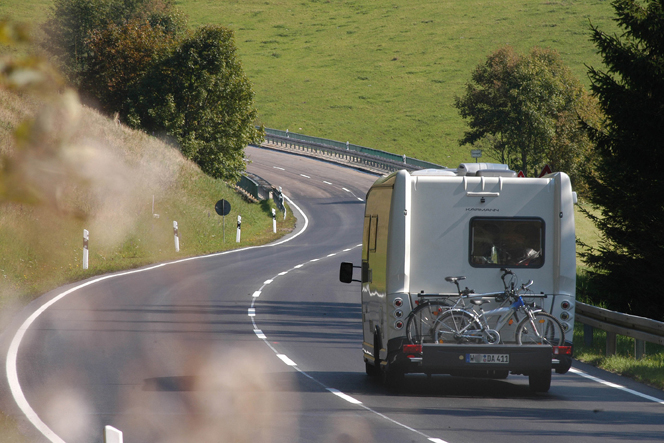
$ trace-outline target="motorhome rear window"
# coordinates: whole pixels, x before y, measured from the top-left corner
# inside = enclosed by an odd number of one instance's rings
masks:
[[[477,217],[470,220],[470,264],[474,267],[523,267],[538,268],[544,264],[544,242],[545,222],[539,218],[483,218]]]

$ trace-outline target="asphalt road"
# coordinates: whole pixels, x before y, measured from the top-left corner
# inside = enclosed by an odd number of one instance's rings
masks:
[[[278,244],[183,261],[93,280],[50,292],[22,311],[1,339],[6,374],[1,383],[3,409],[24,417],[25,432],[35,441],[101,442],[104,424],[123,430],[125,442],[480,442],[539,442],[557,437],[575,442],[664,441],[664,393],[576,362],[572,373],[555,375],[548,394],[531,394],[526,377],[512,376],[504,380],[409,376],[399,389],[387,389],[365,376],[361,350],[359,286],[338,283],[338,268],[341,261],[359,262],[364,195],[377,176],[312,159],[249,147],[250,171],[281,187],[299,209],[297,231]],[[25,320],[48,301],[53,301],[25,328]]]

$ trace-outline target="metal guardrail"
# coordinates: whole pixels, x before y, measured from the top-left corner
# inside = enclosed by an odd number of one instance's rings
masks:
[[[585,325],[584,330],[584,339],[587,346],[591,346],[593,328],[601,329],[607,332],[606,355],[615,355],[617,344],[616,336],[621,335],[635,338],[635,358],[640,358],[644,355],[646,342],[664,345],[664,322],[614,311],[582,303],[576,302],[575,317],[577,321]]]
[[[265,128],[265,140],[272,143],[284,145],[298,149],[304,150],[344,159],[351,162],[363,164],[390,172],[402,169],[415,170],[431,168],[441,169],[446,167],[410,157],[404,155],[400,156],[396,154],[352,144],[294,133],[287,131]]]

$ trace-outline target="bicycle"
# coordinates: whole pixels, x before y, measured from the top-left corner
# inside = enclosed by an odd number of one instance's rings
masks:
[[[442,313],[456,305],[451,303],[447,300],[447,296],[440,294],[428,294],[420,293],[418,296],[417,306],[411,311],[406,320],[406,332],[407,338],[411,344],[436,343],[435,330],[436,324]],[[439,299],[433,300],[424,297],[438,297]],[[440,299],[442,297],[446,298],[443,300]]]
[[[447,277],[446,280],[457,285],[459,299],[454,307],[448,309],[439,316],[434,326],[433,334],[437,343],[474,343],[497,344],[502,342],[500,332],[507,324],[511,325],[516,321],[515,341],[518,345],[525,344],[534,344],[556,346],[562,346],[564,342],[564,331],[560,322],[553,316],[540,310],[535,309],[524,301],[521,294],[527,292],[534,281],[530,280],[517,289],[516,276],[512,271],[502,268],[503,274],[501,278],[504,284],[504,291],[491,293],[477,294],[467,289],[461,291],[458,283],[463,277]],[[487,302],[486,298],[494,298],[498,301],[503,302],[503,306],[486,312],[482,309],[481,305]],[[479,312],[465,308],[464,299],[470,299],[471,304],[478,306]],[[499,316],[495,329],[490,328],[487,318]],[[509,284],[505,279],[508,275],[511,276]],[[524,315],[523,319],[519,320],[519,313]],[[504,305],[506,301],[510,303],[508,307]]]

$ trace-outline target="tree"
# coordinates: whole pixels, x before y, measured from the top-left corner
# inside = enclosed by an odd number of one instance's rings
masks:
[[[173,0],[55,0],[48,19],[43,27],[45,38],[42,44],[53,56],[62,71],[71,83],[78,86],[88,67],[92,54],[87,41],[91,34],[108,26],[121,26],[132,20],[145,20],[152,26],[158,26],[168,34],[175,35],[184,31],[186,27],[185,17],[174,5]]]
[[[595,146],[594,156],[587,170],[591,203],[599,209],[600,216],[589,215],[602,234],[601,244],[583,255],[585,262],[593,268],[590,277],[598,291],[593,301],[605,301],[609,308],[664,321],[664,298],[657,294],[664,284],[664,206],[661,195],[664,188],[664,143],[662,139],[664,124],[664,0],[615,0],[613,6],[617,15],[617,23],[624,31],[621,36],[609,35],[591,25],[592,38],[607,68],[605,72],[595,68],[588,69],[592,88],[606,117],[602,128],[586,125]]]
[[[150,70],[130,93],[132,108],[127,116],[128,121],[149,131],[175,138],[183,154],[197,163],[204,172],[216,178],[237,182],[244,167],[244,147],[251,143],[259,143],[263,135],[263,129],[258,129],[253,125],[258,113],[253,104],[254,93],[237,57],[232,30],[219,26],[204,26],[185,39]]]
[[[472,74],[472,81],[466,84],[466,93],[461,97],[455,97],[455,105],[463,118],[468,119],[469,130],[465,134],[460,144],[475,144],[488,147],[499,161],[510,164],[532,175],[536,175],[547,162],[556,170],[564,170],[577,182],[580,178],[575,166],[589,146],[587,135],[578,127],[577,114],[593,114],[593,102],[554,50],[535,48],[526,56],[519,55],[508,45],[489,55],[486,62],[478,65]]]

